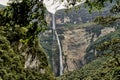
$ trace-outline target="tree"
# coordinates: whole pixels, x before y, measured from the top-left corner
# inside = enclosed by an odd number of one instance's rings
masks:
[[[108,55],[112,55],[112,56],[115,60],[116,61],[116,65],[120,66],[119,55],[118,55],[120,52],[119,48],[120,50],[120,38],[115,38],[117,39],[113,39],[108,41],[103,42],[102,44],[97,47],[97,50],[104,52],[105,51],[105,55],[107,53]],[[108,50],[108,54],[106,51],[106,50]]]
[[[38,36],[39,32],[43,31],[46,29],[46,25],[47,25],[44,17],[45,9],[42,3],[41,3],[37,0],[22,0],[20,3],[19,0],[13,0],[13,3],[10,3],[9,6],[5,7],[5,8],[0,10],[0,55],[1,53],[0,60],[0,80],[31,80],[54,80],[54,77],[53,77],[47,61],[47,57],[45,53],[42,49],[38,40]],[[29,64],[25,69],[26,64],[25,64],[28,58],[30,58],[31,59],[30,62],[27,63]],[[34,66],[32,67],[29,66],[36,60],[36,62]],[[33,57],[31,58],[29,57],[30,54]]]
[[[113,53],[113,57],[114,57],[118,65],[120,66],[119,58],[117,58],[117,54],[119,54],[120,52],[119,48],[120,48],[119,44],[120,46],[120,37],[116,37],[118,38],[114,38],[108,41],[104,41],[99,47],[98,45],[98,50],[103,51],[108,50],[112,51],[110,52]],[[120,19],[120,16],[116,17],[112,16],[106,16],[104,17],[98,17],[95,19],[95,23],[96,22],[99,24],[106,26],[107,25],[108,26],[112,25],[112,24]],[[111,8],[110,12],[114,14],[119,14],[120,12],[120,1],[118,0],[116,0],[116,4]],[[120,26],[118,26],[118,30],[119,28]]]
[[[29,37],[31,39],[36,36],[37,36],[37,34],[41,31],[45,30],[46,28],[46,21],[44,19],[45,8],[44,8],[42,3],[41,3],[37,0],[24,0],[21,2],[16,2],[16,1],[12,3],[8,4],[11,6],[9,6],[2,11],[0,17],[1,15],[0,20],[1,20],[0,25],[3,26],[12,26],[12,31],[11,29],[12,33],[14,31],[17,33],[13,35],[16,35],[20,38],[17,38],[18,40],[22,37],[20,36],[25,36],[24,39],[27,39]],[[20,32],[22,31],[22,33],[19,33]],[[17,34],[18,32],[20,35]]]

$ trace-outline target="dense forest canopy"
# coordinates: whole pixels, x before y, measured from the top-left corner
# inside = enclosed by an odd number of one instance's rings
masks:
[[[54,80],[50,69],[47,61],[47,57],[38,40],[38,36],[39,32],[44,31],[46,28],[46,22],[44,17],[45,9],[42,3],[41,3],[37,0],[22,0],[22,2],[19,2],[19,0],[13,0],[13,3],[10,3],[8,7],[7,5],[5,8],[0,9],[0,55],[0,79],[3,80],[27,80],[37,80],[35,79],[42,80]],[[30,57],[31,61],[29,63],[28,60]],[[28,64],[31,65],[31,66],[31,67],[26,65]],[[37,62],[34,62],[36,59],[37,59]],[[32,66],[33,65],[33,61],[34,63],[34,66]]]

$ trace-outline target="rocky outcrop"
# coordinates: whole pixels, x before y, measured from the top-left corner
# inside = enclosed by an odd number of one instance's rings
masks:
[[[71,71],[78,69],[88,62],[89,62],[90,59],[87,59],[91,57],[87,57],[86,56],[87,52],[86,51],[87,47],[100,37],[105,35],[115,30],[114,28],[104,28],[100,26],[90,26],[92,27],[80,28],[73,28],[70,30],[65,31],[64,34],[64,39],[62,41],[63,55],[64,71],[64,72]],[[94,53],[94,57],[98,55],[96,53],[95,50],[91,50],[91,53]],[[93,57],[91,55],[92,59]]]

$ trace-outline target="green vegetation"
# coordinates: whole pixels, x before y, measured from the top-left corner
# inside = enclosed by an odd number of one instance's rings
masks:
[[[46,54],[40,45],[39,41],[38,40],[38,36],[39,32],[44,31],[46,28],[46,22],[44,19],[45,7],[44,9],[43,4],[38,2],[38,0],[24,0],[20,3],[18,2],[14,2],[9,5],[11,6],[4,7],[6,8],[0,10],[0,80],[55,80],[51,71],[48,63]],[[28,56],[31,55],[32,57],[30,61],[26,63],[30,63],[25,69],[25,64],[27,59],[31,57]],[[39,62],[33,65],[35,66],[31,67],[30,66],[34,60],[38,61]],[[35,5],[36,5],[36,9],[35,7],[34,11],[32,10],[34,6]],[[37,21],[32,21],[35,20]]]
[[[55,80],[55,79],[52,72],[51,71],[46,54],[42,48],[39,41],[38,40],[38,34],[41,32],[46,30],[47,26],[45,19],[45,9],[42,3],[39,2],[39,0],[22,0],[22,3],[16,2],[20,0],[13,0],[13,3],[3,9],[2,7],[0,10],[0,80]],[[87,50],[88,52],[93,48],[99,51],[98,52],[97,54],[102,54],[93,61],[86,65],[82,68],[79,70],[71,72],[69,72],[57,78],[59,80],[120,80],[120,49],[120,29],[117,25],[116,31],[96,40],[94,43],[89,46]],[[103,24],[101,25],[108,23],[107,26],[112,25],[115,21],[119,22],[120,17],[116,17],[110,16],[108,17],[97,17],[95,21],[99,24]],[[93,9],[100,9],[104,6],[105,2],[103,1],[108,1],[112,2],[114,0],[87,0],[86,4],[90,7],[90,11]],[[116,0],[117,4],[112,7],[111,12],[115,14],[119,14],[120,10],[120,1]],[[80,25],[82,26],[75,25],[75,27],[85,27],[92,26],[96,23],[88,23],[84,24]],[[30,63],[25,69],[25,64],[26,62],[29,57],[30,54],[32,57],[29,63]],[[34,60],[39,61],[34,66],[30,67],[30,66]],[[48,46],[47,50],[50,50],[49,46]],[[95,29],[93,31],[97,32]],[[69,24],[68,25],[70,28]]]
[[[98,59],[93,61],[90,63],[85,65],[82,69],[75,71],[67,73],[59,78],[57,79],[60,80],[119,80],[120,78],[120,74],[119,76],[120,70],[120,66],[116,66],[115,63],[114,59],[112,57],[108,56],[102,56],[104,57],[99,57]]]
[[[89,22],[87,23],[75,24],[71,24],[69,23],[65,24],[65,29],[69,29],[67,30],[74,28],[79,28],[88,27],[96,25],[97,24],[93,22]],[[74,26],[74,27],[73,28],[73,26]]]
[[[11,44],[7,39],[5,36],[1,35],[0,36],[0,80],[38,80],[36,79],[43,80],[54,80],[52,79],[54,78],[50,77],[50,73],[48,72],[44,73],[44,74],[40,72],[38,71],[40,70],[30,69],[31,68],[26,69],[24,68],[25,60],[24,56],[23,55],[22,56],[20,52],[16,52],[13,48],[15,48],[18,46],[13,46],[13,47],[9,44]],[[41,61],[42,63],[42,66],[47,69],[47,65],[43,64],[43,62],[44,62],[46,61]],[[44,53],[38,53],[40,54],[40,58],[42,59],[41,57],[45,57]],[[1,33],[1,29],[0,31]]]

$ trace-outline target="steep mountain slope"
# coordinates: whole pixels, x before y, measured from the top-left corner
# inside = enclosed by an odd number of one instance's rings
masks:
[[[119,80],[120,78],[120,66],[116,66],[115,63],[114,59],[112,57],[106,56],[108,57],[104,56],[99,58],[98,58],[90,63],[85,65],[84,67],[79,70],[73,71],[74,72],[69,72],[58,78],[58,80]]]
[[[98,26],[93,25],[95,26],[90,26],[86,28],[72,28],[71,30],[65,31],[63,35],[64,35],[64,39],[62,39],[62,43],[63,53],[64,69],[65,73],[67,71],[71,71],[76,70],[83,66],[85,64],[89,62],[94,59],[97,55],[95,50],[91,47],[92,49],[88,52],[90,53],[86,52],[86,50],[89,45],[94,43],[96,39],[97,40],[99,37],[109,34],[107,33],[112,33],[110,32],[114,31],[114,28],[104,28],[97,25]],[[86,56],[86,54],[89,54],[89,56]],[[93,32],[94,31],[96,32]]]
[[[60,80],[95,80],[93,79],[98,80],[119,80],[120,78],[120,66],[117,62],[114,56],[110,54],[112,54],[113,53],[109,50],[113,50],[111,49],[107,48],[109,49],[105,49],[105,52],[103,56],[102,54],[102,57],[100,52],[98,52],[98,57],[93,61],[89,63],[84,66],[79,70],[73,71],[74,72],[69,72],[57,79]],[[117,44],[119,44],[115,47],[117,47],[116,50],[117,51],[119,52],[114,54],[118,55],[116,56],[120,62],[120,55],[119,50],[120,46],[118,45],[120,45],[120,30],[118,30],[114,32],[100,38],[93,43],[93,45],[90,45],[89,49],[92,49],[96,47],[94,46],[100,46],[101,43],[115,39],[118,39],[119,41]],[[93,54],[87,54],[89,55],[85,55],[89,57]]]
[[[91,50],[91,54],[94,56],[89,57],[85,57],[85,56],[87,53],[86,48],[91,44],[97,39],[100,37],[105,35],[109,33],[114,31],[116,29],[112,28],[104,28],[103,26],[95,24],[93,21],[97,16],[101,16],[112,15],[109,12],[110,6],[112,5],[108,5],[107,7],[102,10],[104,11],[97,11],[90,13],[89,13],[87,8],[81,7],[79,11],[73,10],[67,11],[66,13],[63,11],[58,11],[56,14],[56,23],[57,31],[58,31],[62,46],[63,54],[63,63],[64,71],[62,72],[72,71],[80,68],[85,64],[89,62],[94,59],[96,54],[93,54],[94,50]],[[54,70],[53,70],[55,74],[58,74],[59,72],[59,64],[58,66],[59,60],[58,46],[55,40],[54,42],[52,39],[51,21],[51,14],[47,14],[46,17],[46,19],[49,25],[49,29],[51,29],[45,32],[47,33],[43,33],[42,37],[41,38],[41,43],[43,47],[46,51],[49,57],[49,61],[51,64]],[[55,45],[53,49],[52,43],[53,44]]]

